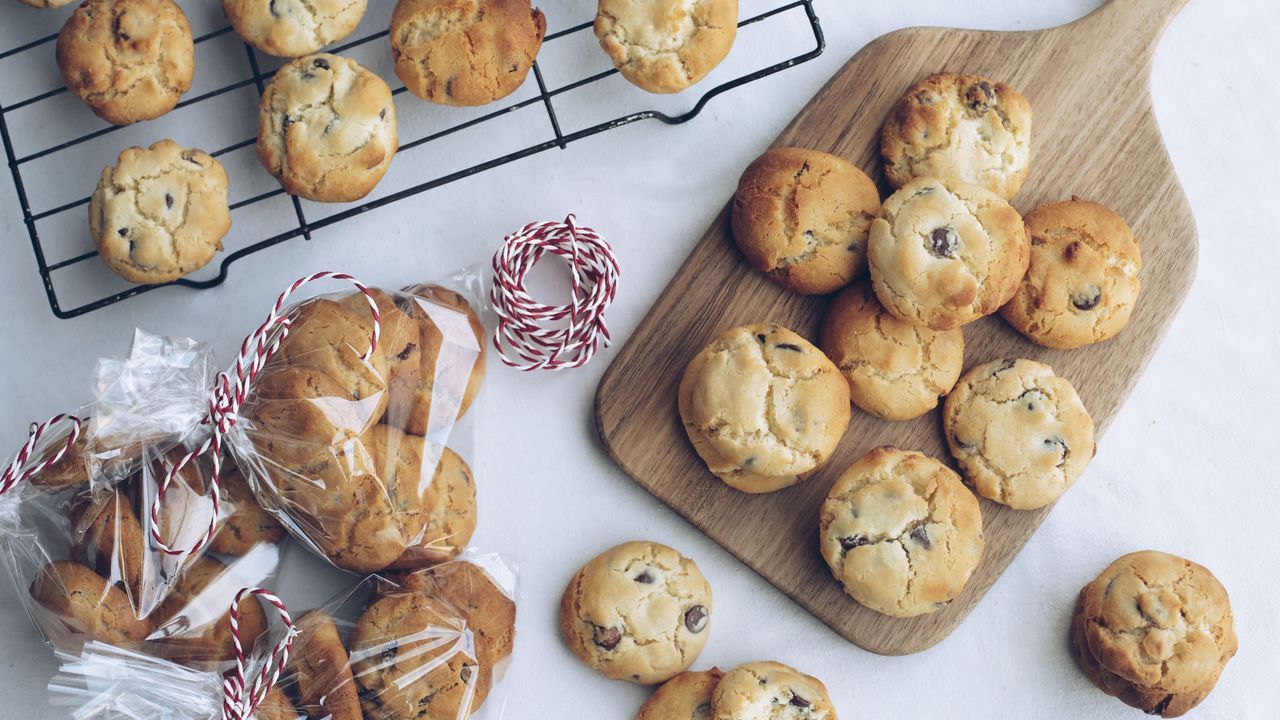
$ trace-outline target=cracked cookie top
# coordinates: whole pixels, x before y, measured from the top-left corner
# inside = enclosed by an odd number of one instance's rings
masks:
[[[686,89],[701,80],[727,56],[735,40],[738,20],[738,0],[600,0],[593,29],[602,47],[622,76],[635,85],[651,93],[673,93]]]
[[[240,37],[263,52],[280,57],[298,57],[316,52],[324,46],[341,40],[355,30],[366,10],[367,0],[223,0],[224,12]]]
[[[57,37],[56,58],[64,83],[101,118],[116,125],[124,125],[161,116],[173,109],[191,85],[194,71],[194,42],[186,15],[172,0],[88,0],[69,17]]]
[[[992,361],[969,369],[946,400],[943,415],[944,428],[951,451],[968,480],[982,496],[1015,509],[1036,509],[1056,501],[1082,474],[1096,452],[1093,421],[1069,381],[1055,375],[1049,366],[1026,359]]]
[[[936,74],[911,87],[892,109],[882,130],[881,145],[886,177],[894,187],[901,187],[915,178],[930,176],[949,182],[976,185],[1007,199],[1016,195],[1027,175],[1031,153],[1031,109],[1026,99],[1009,85],[972,75]]]
[[[687,433],[696,451],[715,475],[734,488],[751,493],[769,492],[795,484],[813,473],[828,460],[848,426],[851,413],[849,387],[836,366],[812,344],[790,330],[773,324],[754,324],[727,329],[692,360],[686,369],[678,392],[678,407]]]
[[[396,74],[412,93],[428,101],[455,106],[476,106],[486,104],[510,95],[522,85],[540,49],[546,29],[546,20],[541,11],[531,6],[530,0],[399,0],[391,18],[390,38]]]
[[[128,281],[139,283],[161,283],[175,280],[206,265],[222,247],[221,241],[231,227],[227,172],[217,160],[202,151],[182,148],[171,140],[162,140],[145,149],[135,146],[120,153],[116,165],[105,167],[88,206],[90,231],[101,257],[109,268]]]
[[[384,176],[398,147],[395,109],[390,89],[377,75],[350,59],[329,54],[318,54],[294,60],[278,70],[264,92],[260,105],[260,123],[257,150],[265,167],[289,193],[320,202],[351,202],[366,196]]]
[[[1139,293],[1141,261],[1139,242],[1123,219],[1103,205],[1074,198],[1069,201],[1053,203],[1034,210],[1024,218],[1030,241],[1030,261],[1028,270],[1011,300],[1001,310],[1001,314],[1012,326],[1034,342],[1052,348],[1069,349],[1106,340],[1121,331],[1128,322]]]
[[[712,590],[695,563],[671,548],[657,543],[636,541],[619,545],[594,558],[577,573],[566,588],[561,605],[561,627],[567,644],[586,664],[612,679],[620,679],[646,685],[661,683],[686,670],[696,659],[709,636],[712,607]]]
[[[1141,551],[1118,558],[1082,590],[1073,620],[1073,648],[1087,675],[1106,691],[1147,712],[1171,717],[1185,713],[1205,698],[1238,648],[1233,615],[1226,589],[1209,570],[1189,560],[1156,551]]]
[[[687,671],[675,676],[660,686],[639,710],[636,720],[712,720],[712,706],[713,694],[724,673],[717,668],[706,671]]]
[[[962,371],[964,342],[962,329],[936,331],[900,320],[885,310],[876,297],[869,283],[858,283],[840,292],[829,305],[820,334],[820,347],[836,365],[849,383],[852,402],[865,411],[886,420],[904,420],[917,417],[937,406],[940,397],[950,392]]]
[[[829,153],[799,148],[781,148],[767,151],[747,168],[740,180],[732,206],[732,227],[736,242],[751,266],[782,286],[802,294],[821,294],[834,292],[865,271],[867,235],[881,203],[877,188],[868,176],[851,163]]]
[[[712,720],[837,720],[836,712],[823,682],[780,663],[767,661],[746,663],[726,673],[716,688],[713,698]]]
[[[839,477],[821,508],[819,522],[821,551],[835,576],[854,599],[875,611],[897,617],[910,617],[938,610],[959,595],[981,558],[984,545],[981,515],[977,499],[951,470],[937,460],[919,453],[886,446],[871,450]]]
[[[1029,242],[1021,216],[1001,197],[975,186],[949,184],[935,178],[919,178],[903,186],[885,201],[870,231],[868,258],[875,292],[884,306],[902,320],[940,330],[954,329],[995,311],[1013,296],[1029,262]]]

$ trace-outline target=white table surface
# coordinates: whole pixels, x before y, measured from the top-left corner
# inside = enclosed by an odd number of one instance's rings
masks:
[[[1156,57],[1153,87],[1157,117],[1198,221],[1202,248],[1196,283],[1152,363],[1103,439],[1093,464],[964,624],[939,646],[914,656],[887,659],[846,643],[628,479],[602,452],[590,419],[594,390],[614,351],[575,373],[526,375],[493,364],[483,398],[478,470],[482,511],[476,545],[512,555],[522,570],[518,648],[506,689],[506,718],[632,718],[647,691],[597,676],[578,662],[559,640],[556,618],[561,588],[580,564],[615,542],[644,537],[671,544],[697,560],[716,591],[713,630],[698,667],[773,658],[824,679],[843,718],[1137,717],[1137,713],[1091,687],[1069,659],[1065,630],[1076,591],[1113,558],[1135,549],[1154,548],[1187,556],[1210,567],[1230,590],[1241,646],[1211,697],[1193,715],[1200,718],[1276,718],[1280,697],[1273,670],[1280,662],[1279,576],[1273,517],[1280,493],[1277,476],[1280,335],[1274,277],[1280,269],[1280,238],[1274,217],[1280,202],[1280,93],[1276,92],[1280,6],[1272,0],[1193,0],[1169,30]],[[95,357],[123,353],[133,327],[206,339],[226,358],[284,285],[311,269],[346,269],[373,283],[397,286],[487,259],[504,233],[532,219],[557,219],[572,210],[612,240],[624,269],[620,299],[608,318],[617,338],[624,341],[732,191],[740,170],[759,153],[843,62],[873,37],[898,27],[925,24],[1025,30],[1066,22],[1095,7],[1097,0],[819,1],[829,49],[816,61],[717,98],[697,120],[679,128],[646,121],[510,165],[351,221],[311,243],[291,241],[233,266],[229,283],[209,291],[162,290],[71,321],[55,320],[46,304],[8,172],[0,173],[0,234],[9,249],[0,271],[6,312],[0,313],[0,365],[5,379],[0,417],[1,456],[16,448],[28,421],[83,402]],[[61,717],[44,696],[54,665],[5,580],[0,593],[0,718]],[[299,609],[336,591],[342,579],[305,559],[289,569],[316,587],[295,590]],[[8,1],[0,10],[0,35],[38,15]],[[605,95],[645,101],[614,77]],[[588,16],[587,0],[573,0],[557,17]],[[96,167],[77,176],[88,192]]]

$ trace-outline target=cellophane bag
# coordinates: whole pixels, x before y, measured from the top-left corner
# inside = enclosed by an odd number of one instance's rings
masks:
[[[274,338],[280,345],[256,376],[228,439],[233,456],[262,506],[305,545],[340,568],[359,574],[422,568],[452,559],[468,545],[476,524],[476,484],[469,465],[474,435],[469,413],[485,377],[485,336],[478,274],[464,272],[441,282],[418,285],[399,291],[376,289],[315,297],[287,308],[288,327]]]
[[[42,433],[27,462],[6,467],[31,466],[62,451],[58,461],[12,485],[0,497],[0,563],[17,588],[17,595],[43,638],[56,650],[71,652],[94,641],[197,665],[215,665],[232,660],[226,609],[240,586],[262,584],[275,570],[282,528],[256,504],[244,480],[224,471],[219,511],[214,513],[207,458],[194,459],[175,473],[161,504],[151,513],[158,489],[186,453],[185,444],[195,439],[212,378],[209,349],[186,338],[164,338],[139,332],[128,357],[100,361],[95,377],[95,401]],[[251,637],[266,628],[265,615],[248,607],[242,616],[243,633]],[[152,539],[157,532],[174,547],[200,547],[199,552],[172,554],[159,550]],[[211,521],[216,532],[207,542],[197,542],[208,535]]]

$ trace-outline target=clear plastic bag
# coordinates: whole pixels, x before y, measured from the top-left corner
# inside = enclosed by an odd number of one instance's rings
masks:
[[[260,370],[227,438],[231,451],[260,503],[309,548],[342,569],[361,574],[424,567],[452,559],[468,545],[476,523],[475,480],[465,458],[470,452],[472,432],[465,419],[485,375],[485,330],[478,313],[480,281],[474,274],[460,274],[443,283],[421,285],[395,292],[374,289],[308,299],[286,309],[287,332],[275,337],[280,346]]]

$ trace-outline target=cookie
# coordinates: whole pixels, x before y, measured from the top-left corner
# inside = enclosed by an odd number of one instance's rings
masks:
[[[1049,366],[1026,359],[1004,359],[981,364],[967,371],[944,403],[943,422],[949,448],[968,481],[981,496],[1016,509],[1035,509],[1054,503],[1083,473],[1096,452],[1093,422],[1070,382],[1055,375]]]
[[[1072,621],[1072,651],[1083,671],[1100,689],[1149,714],[1177,717],[1196,707],[1210,693],[1238,645],[1229,598],[1221,583],[1204,567],[1183,558],[1154,551],[1140,551],[1119,558],[1082,589]]]
[[[1120,332],[1128,323],[1140,289],[1141,254],[1138,241],[1122,218],[1103,205],[1074,198],[1070,201],[1054,203],[1037,208],[1024,218],[1030,241],[1030,261],[1028,270],[1012,298],[1001,310],[1002,316],[1016,329],[1032,341],[1050,348],[1070,349],[1106,340]]]
[[[101,258],[111,270],[130,282],[151,284],[173,281],[206,266],[222,248],[222,240],[231,227],[227,172],[217,160],[203,151],[183,148],[171,140],[162,140],[145,149],[134,146],[121,152],[116,165],[104,168],[88,206],[90,233]]]
[[[257,150],[262,163],[288,193],[319,202],[351,202],[367,196],[384,176],[398,147],[395,107],[389,87],[377,75],[350,59],[329,54],[317,54],[296,59],[278,70],[264,92],[260,105]]]
[[[452,106],[476,106],[486,104],[510,95],[523,84],[541,46],[546,29],[546,17],[528,0],[399,0],[391,17],[390,38],[396,74],[412,94],[429,101]]]
[[[122,584],[136,615],[145,615],[151,608],[142,606],[143,595],[151,596],[153,592],[144,592],[144,581],[153,581],[155,572],[147,556],[147,541],[130,497],[118,489],[113,489],[97,497],[81,496],[72,501],[69,516],[71,536],[70,558],[104,576],[113,584]]]
[[[821,551],[836,578],[854,599],[877,612],[896,617],[909,617],[936,611],[958,596],[981,558],[984,544],[979,503],[954,472],[937,460],[919,453],[886,446],[869,451],[837,479],[820,511],[819,530]]]
[[[306,720],[306,716],[298,711],[287,694],[278,684],[273,686],[268,691],[265,698],[254,713],[257,720]]]
[[[59,33],[56,48],[56,60],[63,80],[69,90],[89,106],[97,116],[115,125],[125,125],[162,116],[174,108],[191,85],[194,71],[194,42],[187,17],[173,0],[86,0],[69,18]]]
[[[811,343],[785,328],[771,324],[757,324],[730,328],[722,333],[687,365],[678,393],[678,408],[686,431],[694,447],[711,471],[728,485],[748,493],[770,492],[795,484],[820,468],[829,458],[847,428],[851,413],[848,384],[836,366]]]
[[[636,720],[712,720],[712,695],[724,674],[717,667],[707,671],[687,671],[675,676],[660,686],[639,710]]]
[[[231,509],[221,521],[218,531],[209,544],[209,551],[215,554],[236,557],[244,556],[261,545],[278,543],[284,536],[284,528],[276,518],[260,506],[243,476],[230,458],[223,461],[220,483],[223,492],[222,507]]]
[[[600,0],[593,30],[602,48],[623,77],[633,84],[651,93],[676,93],[700,81],[728,55],[736,37],[738,14],[738,0],[699,0],[695,2],[680,0]]]
[[[59,8],[70,4],[76,0],[18,0],[31,7],[43,9]]]
[[[561,628],[567,644],[584,663],[612,679],[625,679],[645,686],[664,682],[684,671],[696,660],[709,635],[712,609],[712,590],[694,561],[659,543],[636,541],[616,546],[594,558],[573,577],[561,599]]]
[[[919,177],[937,177],[949,185],[964,184],[978,186],[1009,200],[1015,196],[1026,178],[1030,164],[1032,112],[1028,101],[1009,85],[977,76],[945,73],[933,75],[911,87],[893,107],[882,129],[881,146],[886,178],[895,187],[901,187]]]
[[[48,641],[57,648],[71,652],[78,651],[81,642],[93,640],[115,645],[127,645],[143,641],[155,629],[151,620],[136,618],[126,593],[82,564],[70,561],[54,561],[40,570],[28,591],[39,607],[34,613],[35,620]]]
[[[153,614],[161,622],[157,633],[164,657],[180,662],[203,664],[235,660],[234,639],[231,632],[229,608],[236,595],[246,583],[230,568],[212,556],[204,556],[190,564],[176,581],[166,598]],[[244,596],[238,606],[239,634],[244,647],[251,648],[260,636],[267,632],[267,617],[256,596]]]
[[[239,36],[255,48],[273,56],[294,58],[314,53],[324,46],[345,38],[356,29],[366,10],[367,0],[222,0],[225,14]]]
[[[1029,243],[1021,216],[1004,200],[990,192],[974,186],[946,184],[935,178],[917,178],[904,186],[886,200],[870,231],[868,257],[874,289],[882,304],[899,319],[939,330],[950,330],[994,312],[1012,297],[1026,271],[1029,259]]]
[[[299,700],[299,707],[308,717],[327,718],[334,720],[362,720],[362,711],[348,656],[332,617],[322,610],[311,610],[299,617],[296,626],[299,632],[290,657],[290,670],[296,679],[295,691]]]
[[[963,332],[959,329],[940,331],[902,321],[883,308],[869,283],[857,283],[836,295],[828,306],[820,332],[820,348],[840,370],[848,383],[853,404],[873,415],[886,420],[906,420],[920,416],[937,406],[940,398],[951,391],[962,370],[964,345]]]
[[[482,673],[478,672],[474,635],[447,605],[420,593],[407,593],[382,598],[374,602],[356,623],[349,642],[355,677],[361,689],[359,695],[366,720],[452,720],[469,717],[481,704],[488,690]]]
[[[818,720],[837,720],[836,712],[824,683],[781,663],[768,661],[747,663],[731,670],[721,679],[713,695],[712,720]]]
[[[47,466],[40,472],[29,477],[27,482],[51,492],[66,490],[83,485],[89,481],[89,473],[85,459],[87,433],[82,433],[71,447],[55,462]],[[42,457],[49,458],[66,446],[68,435],[62,434],[50,440]]]
[[[837,290],[865,271],[868,230],[881,205],[877,187],[863,172],[846,160],[820,151],[797,148],[778,148],[766,152],[749,166],[740,179],[732,206],[731,222],[735,241],[751,266],[785,288],[801,294],[826,294]]]

